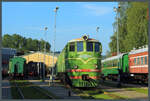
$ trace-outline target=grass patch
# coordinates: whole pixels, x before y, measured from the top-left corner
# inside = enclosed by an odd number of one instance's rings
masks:
[[[110,95],[102,94],[97,94],[92,96],[96,99],[113,99],[115,98],[108,96]]]
[[[148,89],[138,88],[125,88],[125,89],[138,92],[141,93],[148,94]]]
[[[81,98],[86,99],[115,99],[116,97],[115,98],[111,96],[108,94],[104,94],[104,91],[100,89],[87,90],[73,89],[73,91],[77,93]]]
[[[128,97],[117,94],[111,93],[108,94],[113,97],[115,98],[113,99],[130,99]]]
[[[28,80],[10,80],[10,82],[28,82]]]

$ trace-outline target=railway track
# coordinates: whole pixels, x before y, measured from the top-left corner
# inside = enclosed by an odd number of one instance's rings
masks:
[[[16,82],[13,82],[13,84],[15,88],[17,91],[18,99],[29,99],[33,98],[40,99],[41,95],[43,99],[54,99],[54,97],[49,94],[47,93],[49,92],[44,92],[46,91],[38,87],[36,87],[33,85],[27,82],[26,83],[20,82],[22,83],[18,82],[20,83]],[[16,93],[15,91],[14,93]]]
[[[23,98],[24,100],[24,96],[23,93],[21,89],[15,81],[15,85],[17,89],[17,91],[19,94],[22,100]]]
[[[145,86],[137,84],[126,84],[122,83],[122,86],[118,88],[117,86],[117,82],[111,81],[107,81],[103,82],[105,83],[101,82],[99,87],[95,88],[82,88],[84,89],[71,87],[69,86],[68,88],[68,85],[66,86],[65,87],[70,89],[81,97],[81,98],[86,99],[132,99],[141,98],[139,97],[143,98],[147,98],[148,93],[146,92],[147,90],[147,86]]]
[[[42,91],[41,89],[37,87],[33,87],[33,88],[47,96],[49,99],[56,99],[54,97],[50,95],[46,92]]]
[[[148,84],[144,84],[132,83],[125,83],[121,82],[121,87],[141,87],[139,88],[144,87],[148,87]],[[117,87],[118,82],[116,81],[106,80],[103,82],[104,81],[100,81],[100,85],[101,84],[105,85],[106,83],[106,86],[110,86],[108,85],[115,87],[116,86]]]

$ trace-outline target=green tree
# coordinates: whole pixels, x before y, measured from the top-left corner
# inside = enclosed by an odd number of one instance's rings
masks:
[[[2,43],[3,47],[10,48],[14,48],[18,50],[19,51],[29,52],[30,51],[37,51],[41,50],[39,51],[44,51],[45,47],[45,46],[44,46],[46,42],[46,50],[48,52],[49,52],[51,45],[47,42],[43,40],[39,40],[30,38],[26,38],[21,36],[17,34],[9,35],[10,34],[5,34],[2,39]]]
[[[139,2],[133,2],[135,3],[131,3],[131,7],[128,9],[127,10],[127,28],[128,34],[126,38],[127,47],[128,47],[127,49],[128,51],[134,48],[134,47],[137,48],[142,46],[148,44],[148,22],[147,15],[148,3],[142,2],[143,3]]]
[[[126,52],[128,52],[134,48],[137,48],[142,46],[148,44],[148,22],[147,15],[148,3],[146,2],[129,2],[127,3],[123,2],[118,3],[121,5],[120,9],[118,10],[119,18],[117,19],[116,17],[116,21],[113,23],[113,27],[115,30],[113,36],[111,36],[111,43],[110,41],[109,45],[111,52],[116,52],[117,50],[117,45],[116,47],[117,41],[116,43],[117,32],[116,34],[117,29],[117,25],[118,25],[119,42],[119,51],[123,53]],[[118,24],[117,24],[117,20],[118,22]]]

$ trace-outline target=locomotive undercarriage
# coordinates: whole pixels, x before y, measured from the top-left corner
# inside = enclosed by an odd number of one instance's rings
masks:
[[[130,77],[136,81],[136,82],[141,83],[148,83],[148,74],[132,74],[134,75]]]
[[[121,82],[126,83],[132,83],[130,82],[134,83],[134,82],[138,83],[147,84],[148,82],[148,74],[135,74],[123,73],[124,74],[120,75],[120,78],[119,78]],[[103,80],[108,80],[106,79],[114,81],[118,81],[118,79],[119,75],[117,74],[111,75],[113,74],[106,76],[102,76]]]
[[[78,86],[80,87],[83,87],[84,88],[84,87],[97,87],[98,85],[97,81],[94,80],[95,80],[90,78],[89,75],[82,75],[82,79],[81,80],[79,79],[76,80],[77,82],[76,83],[76,85],[79,84]],[[58,79],[60,79],[62,83],[65,85],[69,84],[71,87],[74,87],[73,83],[75,82],[69,78],[69,76],[67,75],[67,73],[60,73],[57,76]],[[77,86],[76,87],[77,87]]]

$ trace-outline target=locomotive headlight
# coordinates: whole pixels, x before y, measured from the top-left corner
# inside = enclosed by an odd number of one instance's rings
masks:
[[[85,35],[81,37],[85,40],[88,40],[88,36],[86,35]]]
[[[79,68],[77,67],[79,66],[74,66],[75,69]]]

